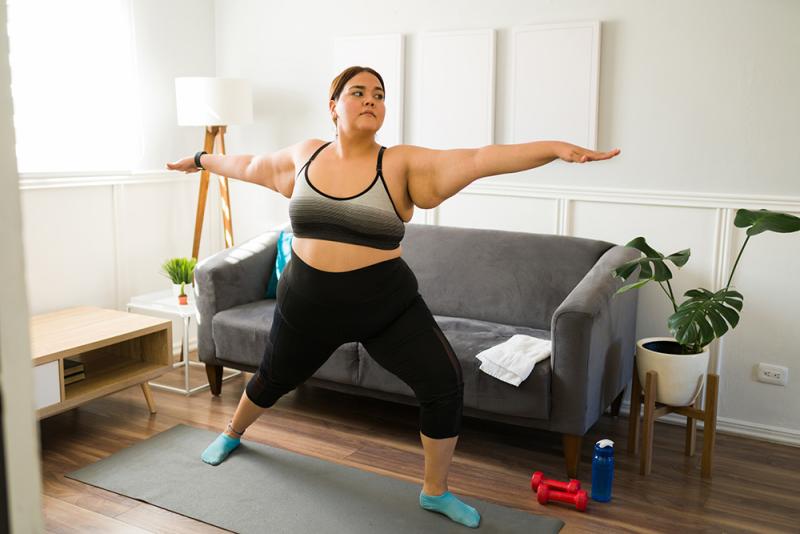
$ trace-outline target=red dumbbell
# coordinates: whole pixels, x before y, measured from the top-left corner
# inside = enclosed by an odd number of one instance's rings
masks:
[[[586,509],[588,501],[587,492],[584,490],[580,490],[576,493],[568,493],[552,490],[546,485],[543,484],[538,487],[537,494],[537,499],[539,503],[545,505],[551,500],[570,504],[574,504],[578,511],[584,512]]]
[[[564,482],[555,480],[548,479],[543,476],[543,472],[537,471],[531,476],[531,488],[535,493],[540,485],[546,485],[553,489],[570,493],[576,493],[581,487],[580,481],[576,479],[572,479],[568,482]]]

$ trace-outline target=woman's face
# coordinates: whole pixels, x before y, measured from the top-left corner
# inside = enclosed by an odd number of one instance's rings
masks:
[[[346,84],[337,101],[330,101],[331,116],[336,118],[338,128],[345,131],[367,131],[376,132],[382,126],[385,116],[384,92],[377,77],[368,72],[364,71],[352,77]]]

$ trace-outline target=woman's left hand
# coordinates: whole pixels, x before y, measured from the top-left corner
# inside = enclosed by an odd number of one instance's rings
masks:
[[[560,142],[556,144],[555,152],[557,157],[562,160],[568,162],[574,162],[583,163],[591,161],[605,160],[615,157],[620,153],[620,149],[614,149],[608,152],[599,152],[586,149],[569,143]]]

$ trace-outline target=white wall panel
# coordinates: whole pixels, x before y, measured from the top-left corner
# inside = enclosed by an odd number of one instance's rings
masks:
[[[376,137],[377,142],[385,146],[391,146],[403,143],[403,105],[405,88],[404,77],[404,40],[401,34],[339,37],[334,39],[334,68],[331,73],[331,80],[345,68],[356,65],[371,67],[379,73],[383,79],[386,92],[386,113],[384,122]]]
[[[600,23],[595,21],[582,23],[554,24],[518,27],[513,30],[512,96],[511,117],[513,143],[549,139],[557,139],[593,149],[597,147],[597,127],[600,39]]]
[[[410,223],[419,224],[427,224],[431,222],[435,215],[436,209],[428,209],[428,210],[415,207]]]
[[[470,31],[425,33],[420,35],[419,59],[417,70],[417,88],[414,104],[417,111],[412,143],[438,149],[478,147],[493,143],[494,133],[495,30],[476,30]]]
[[[234,230],[234,243],[238,245],[262,233],[268,229],[289,221],[288,204],[289,200],[276,191],[246,182],[232,181],[230,187],[231,210]],[[218,207],[214,213],[215,219],[221,223],[221,216]]]
[[[725,402],[719,405],[719,416],[761,422],[765,406],[796,408],[785,410],[776,410],[769,424],[781,427],[800,429],[800,386],[800,346],[796,341],[800,325],[800,233],[784,234],[766,232],[750,237],[735,272],[730,286],[744,295],[743,306],[738,326],[723,337],[723,360],[721,380]],[[757,382],[754,368],[759,361],[789,367],[789,380],[787,386],[783,387]],[[737,256],[747,236],[744,230],[736,228],[731,245],[733,256]],[[730,269],[725,274],[726,284],[730,274]]]
[[[550,199],[541,199],[521,197],[485,195],[459,194],[449,199],[438,208],[438,224],[442,225],[515,231],[551,234],[556,233],[555,223],[555,214],[557,210],[557,201]]]
[[[118,215],[123,232],[120,238],[120,246],[130,274],[128,288],[121,282],[122,294],[134,295],[171,287],[170,279],[160,273],[163,262],[172,257],[189,257],[192,251],[199,182],[182,180],[177,182],[163,182],[124,187],[124,201],[120,207]],[[201,260],[217,250],[217,243],[221,237],[219,203],[216,177],[212,177],[207,198],[199,252]],[[232,198],[231,209],[235,222],[237,212]],[[239,242],[234,228],[235,243]],[[179,203],[174,199],[183,199]]]
[[[84,304],[115,308],[116,267],[112,197],[110,187],[92,187],[88,188],[68,188],[38,191],[22,191],[21,198],[22,221],[26,276],[31,315]]]

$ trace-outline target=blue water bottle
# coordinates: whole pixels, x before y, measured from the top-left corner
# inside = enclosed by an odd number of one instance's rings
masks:
[[[594,449],[594,454],[592,462],[592,473],[591,496],[593,500],[601,502],[607,502],[611,500],[611,495],[614,467],[614,461],[613,448],[614,442],[608,439],[602,439],[595,444]]]

